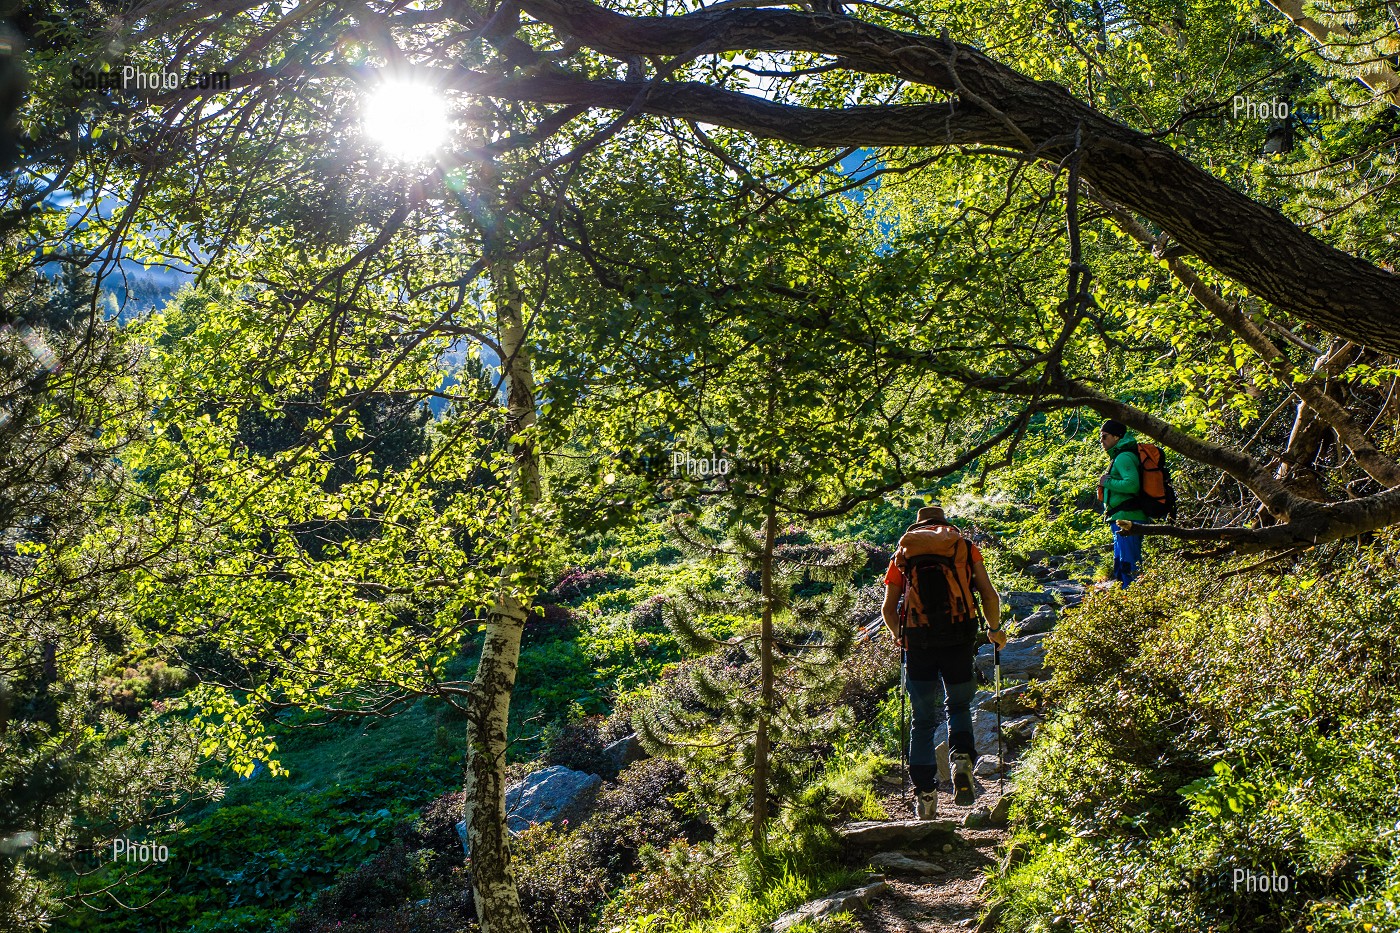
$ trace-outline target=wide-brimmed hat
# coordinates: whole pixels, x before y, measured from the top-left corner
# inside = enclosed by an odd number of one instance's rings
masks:
[[[947,518],[941,505],[934,504],[919,508],[915,522],[912,527],[918,527],[931,524],[947,524]]]

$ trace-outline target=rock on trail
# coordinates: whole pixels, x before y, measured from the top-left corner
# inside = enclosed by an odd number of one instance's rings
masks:
[[[871,898],[887,890],[889,886],[881,880],[855,889],[837,892],[814,900],[782,915],[770,925],[773,933],[781,933],[799,922],[817,920],[843,912],[852,911],[867,907]]]
[[[1045,652],[1042,643],[1049,633],[1043,633],[1010,639],[1001,651],[1001,663],[1003,679],[1023,680],[1040,679],[1044,677]],[[975,663],[978,670],[984,677],[991,679],[994,666],[993,645],[987,644],[979,649]]]
[[[864,821],[845,824],[835,830],[843,846],[850,851],[901,848],[934,842],[940,844],[949,843],[956,835],[955,823],[950,820],[937,820],[921,821],[913,819],[884,821]]]

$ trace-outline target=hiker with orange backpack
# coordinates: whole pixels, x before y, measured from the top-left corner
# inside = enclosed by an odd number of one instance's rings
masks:
[[[1106,520],[1114,537],[1114,563],[1110,579],[1119,582],[1126,589],[1140,573],[1142,564],[1142,536],[1124,523],[1144,523],[1150,518],[1161,518],[1175,515],[1176,498],[1162,450],[1157,446],[1137,440],[1123,423],[1110,419],[1101,427],[1100,440],[1111,461],[1109,470],[1100,478],[1098,494]]]
[[[914,786],[918,819],[933,820],[937,812],[938,772],[935,756],[935,733],[946,717],[956,805],[966,806],[974,802],[973,765],[976,759],[971,705],[976,689],[973,664],[979,638],[979,619],[985,612],[989,638],[1000,649],[1007,641],[1000,625],[1000,600],[984,566],[980,550],[948,522],[941,506],[920,507],[916,520],[901,538],[886,574],[882,618],[904,652],[903,680],[913,713],[908,750],[908,775]]]

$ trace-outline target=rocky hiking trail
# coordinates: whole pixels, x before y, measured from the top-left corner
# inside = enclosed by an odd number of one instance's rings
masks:
[[[870,912],[856,917],[861,929],[873,933],[901,933],[912,930],[934,933],[975,930],[986,909],[984,890],[987,869],[997,862],[999,851],[1009,836],[1005,825],[967,828],[961,824],[980,806],[994,810],[1000,797],[994,780],[970,807],[957,807],[951,804],[951,795],[941,795],[939,815],[956,827],[952,850],[931,852],[928,859],[944,869],[942,873],[922,875],[888,864],[875,866],[884,874],[888,888],[883,896],[872,900]],[[913,819],[908,797],[897,796],[883,801],[894,820]]]
[[[996,863],[998,852],[1007,838],[1004,806],[994,784],[982,788],[973,806],[952,806],[950,793],[941,796],[938,820],[920,822],[913,818],[908,797],[895,790],[882,800],[892,819],[847,824],[837,829],[852,867],[868,866],[873,870],[867,884],[819,898],[782,916],[772,926],[774,933],[781,933],[799,921],[824,919],[846,911],[852,914],[859,930],[871,933],[950,933],[982,929],[979,925],[986,908],[983,892],[988,868]],[[988,823],[987,810],[993,813],[999,825]]]
[[[976,768],[978,797],[970,807],[954,806],[946,768],[946,745],[939,746],[941,788],[937,821],[915,821],[911,794],[887,785],[880,799],[890,818],[886,821],[849,824],[838,828],[851,867],[867,866],[873,871],[866,885],[818,898],[780,917],[771,927],[777,933],[803,920],[817,920],[849,911],[861,933],[954,933],[961,930],[988,933],[996,928],[996,911],[990,911],[986,894],[989,870],[1006,861],[1007,821],[1015,765],[1045,714],[1028,691],[1028,681],[1045,676],[1043,643],[1064,610],[1077,605],[1085,598],[1089,585],[1075,580],[1095,555],[1089,552],[1056,558],[1034,553],[1021,569],[1044,587],[1039,591],[1014,591],[1003,595],[1004,616],[1011,639],[1001,653],[1003,691],[979,690],[973,701],[974,731],[980,755]],[[987,644],[976,657],[979,676],[991,683],[994,654]],[[1006,766],[1005,797],[997,768],[997,707]]]

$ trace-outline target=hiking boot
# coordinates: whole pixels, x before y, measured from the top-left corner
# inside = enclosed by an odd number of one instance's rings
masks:
[[[974,802],[975,794],[973,779],[973,770],[974,764],[970,755],[963,753],[956,753],[951,756],[954,790],[954,803],[958,806],[969,806]]]
[[[916,803],[917,819],[923,821],[929,821],[937,819],[937,803],[938,793],[935,789],[930,791],[916,793]]]

